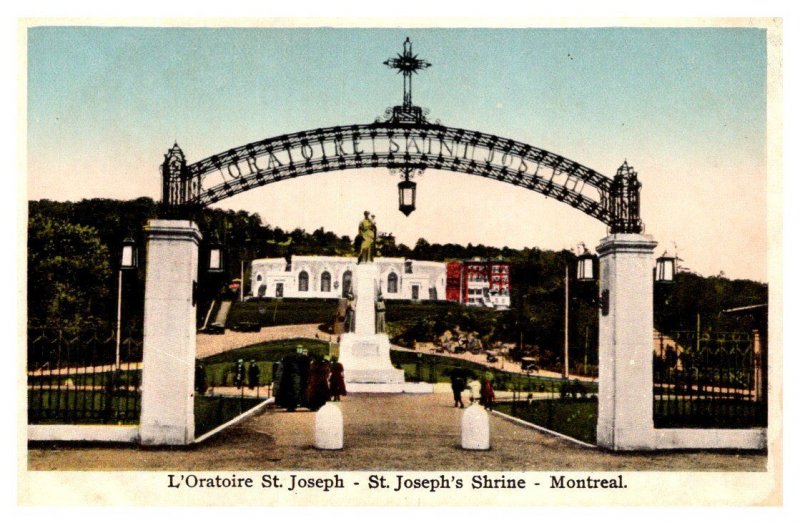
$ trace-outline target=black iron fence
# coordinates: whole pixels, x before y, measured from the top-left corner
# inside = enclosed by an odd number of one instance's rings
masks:
[[[478,379],[489,376],[496,390],[507,391],[538,391],[540,387],[559,395],[563,384],[567,383],[564,387],[569,388],[572,383],[579,384],[589,392],[597,393],[597,382],[580,379],[574,379],[566,380],[548,373],[510,371],[502,368],[490,367],[479,362],[422,352],[391,350],[391,362],[397,367],[405,371],[405,377],[406,381],[435,383],[440,382],[448,382],[455,368],[464,369],[470,379]]]
[[[131,424],[138,423],[141,404],[140,384],[141,380],[142,340],[140,336],[130,336],[120,340],[118,349],[114,331],[103,333],[96,332],[72,334],[62,329],[29,329],[27,347],[28,424],[57,423],[86,423]]]
[[[686,427],[709,428],[736,428],[765,427],[767,419],[766,356],[759,333],[700,333],[690,332],[676,332],[672,335],[656,334],[654,340],[654,426],[661,428]]]

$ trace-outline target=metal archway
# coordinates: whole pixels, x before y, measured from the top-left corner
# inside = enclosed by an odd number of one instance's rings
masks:
[[[515,185],[559,200],[608,225],[611,233],[638,233],[642,231],[639,197],[641,185],[634,170],[625,161],[612,179],[557,154],[517,141],[475,131],[449,127],[427,121],[424,109],[412,104],[411,75],[431,65],[411,53],[411,43],[407,38],[402,54],[383,63],[404,75],[404,104],[388,109],[384,120],[373,123],[331,127],[297,132],[250,143],[187,165],[183,151],[176,144],[167,152],[162,168],[162,202],[169,208],[202,207],[257,187],[300,176],[339,170],[382,167],[400,171],[407,178],[428,168],[471,174]]]

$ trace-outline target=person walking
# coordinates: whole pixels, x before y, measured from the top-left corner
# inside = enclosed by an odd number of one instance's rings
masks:
[[[260,370],[255,360],[256,359],[251,359],[248,369],[248,388],[251,389],[257,388],[259,386]]]
[[[333,356],[331,361],[330,390],[332,401],[341,401],[341,396],[346,396],[347,394],[344,377],[344,366],[339,362],[337,357]]]
[[[480,403],[488,410],[492,410],[494,404],[495,398],[495,394],[489,377],[485,377],[482,382],[480,392]]]
[[[244,384],[244,364],[243,359],[238,359],[235,365],[234,372],[234,386],[239,389],[243,388]]]
[[[464,408],[464,404],[462,398],[462,393],[466,386],[467,379],[466,374],[463,368],[457,367],[451,372],[451,387],[453,392],[454,404],[454,408]]]

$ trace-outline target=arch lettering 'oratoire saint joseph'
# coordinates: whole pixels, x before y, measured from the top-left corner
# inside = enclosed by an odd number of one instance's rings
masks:
[[[430,168],[471,174],[504,182],[534,191],[563,202],[608,225],[612,233],[638,233],[642,231],[639,201],[640,183],[635,172],[625,161],[612,179],[559,155],[518,141],[475,131],[444,126],[427,120],[423,109],[412,104],[411,79],[415,73],[432,65],[412,53],[411,42],[406,38],[402,54],[383,63],[404,75],[404,103],[387,110],[387,117],[374,123],[330,127],[287,134],[247,144],[209,157],[192,164],[187,164],[184,154],[177,144],[167,152],[162,168],[162,203],[173,209],[205,206],[257,187],[300,176],[338,170],[381,167],[398,170],[406,175]]]
[[[559,200],[610,226],[613,232],[641,232],[639,213],[639,184],[634,170],[624,163],[613,179],[559,155],[520,142],[475,131],[442,126],[425,122],[405,122],[392,119],[385,123],[330,127],[279,136],[244,145],[187,165],[183,152],[176,144],[167,154],[163,166],[163,201],[171,206],[204,206],[260,186],[300,176],[331,171],[363,168],[420,169],[432,168],[481,176],[525,188]]]

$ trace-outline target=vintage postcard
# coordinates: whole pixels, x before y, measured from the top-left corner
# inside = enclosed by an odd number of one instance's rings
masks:
[[[645,506],[773,506],[783,504],[782,316],[782,24],[781,19],[537,20],[510,26],[470,23],[168,20],[155,25],[128,20],[28,20],[19,22],[25,176],[25,318],[20,343],[19,503],[24,505]]]

